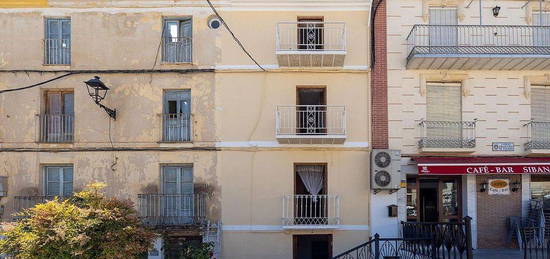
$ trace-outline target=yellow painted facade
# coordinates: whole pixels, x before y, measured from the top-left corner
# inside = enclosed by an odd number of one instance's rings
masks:
[[[0,90],[30,85],[73,71],[73,75],[27,90],[0,94],[0,176],[7,176],[8,195],[0,200],[4,209],[3,220],[10,220],[14,210],[14,196],[44,196],[44,167],[51,165],[73,165],[73,188],[76,192],[95,180],[107,183],[106,194],[134,201],[139,205],[138,194],[162,193],[161,167],[167,165],[192,165],[194,186],[207,185],[206,215],[209,222],[217,225],[218,256],[225,258],[292,258],[293,236],[303,234],[331,234],[333,255],[366,241],[369,235],[370,78],[369,57],[369,22],[370,0],[327,1],[213,1],[222,16],[246,48],[267,71],[263,72],[244,54],[225,28],[210,29],[207,22],[214,16],[204,1],[91,1],[50,0],[48,9],[0,8],[0,23],[6,29],[0,30]],[[345,61],[340,67],[280,67],[277,58],[277,23],[296,22],[299,17],[323,17],[325,22],[341,22],[345,24]],[[326,89],[326,105],[345,106],[345,142],[341,144],[286,144],[278,142],[276,110],[279,105],[297,105],[297,87],[322,87]],[[295,177],[294,164],[317,163],[326,165],[327,194],[339,196],[340,223],[330,228],[312,226],[299,230],[289,230],[282,225],[283,197],[294,193]],[[69,143],[45,143],[40,140],[40,114],[45,112],[45,92],[68,89],[74,93],[74,140]],[[164,93],[170,90],[189,90],[191,97],[191,141],[176,143],[162,142],[163,129]],[[175,64],[163,61],[163,19],[192,18],[192,61]],[[45,21],[49,18],[70,18],[70,65],[45,65]],[[97,75],[111,89],[102,104],[117,111],[117,120],[110,120],[106,113],[92,101],[83,82]]]
[[[0,8],[20,8],[39,7],[46,7],[48,4],[48,0],[4,0],[0,2]]]

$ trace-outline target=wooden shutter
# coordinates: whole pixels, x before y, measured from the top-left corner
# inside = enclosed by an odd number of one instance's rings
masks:
[[[550,86],[539,86],[531,88],[531,118],[535,121],[546,121],[550,122]]]
[[[462,121],[461,85],[456,83],[428,83],[427,88],[427,121]]]
[[[429,11],[429,24],[432,25],[457,25],[458,21],[457,18],[457,9],[455,8],[430,8]]]

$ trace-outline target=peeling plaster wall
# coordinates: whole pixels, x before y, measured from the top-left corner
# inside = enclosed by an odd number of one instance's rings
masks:
[[[211,197],[207,205],[209,218],[215,220],[219,219],[221,210],[220,183],[216,171],[217,157],[215,152],[187,151],[185,152],[88,152],[64,153],[0,153],[0,158],[3,162],[1,167],[2,173],[7,173],[9,197],[1,200],[0,204],[6,207],[4,218],[8,218],[13,211],[13,196],[41,195],[43,191],[43,166],[59,164],[73,164],[74,168],[73,186],[75,191],[81,190],[88,184],[95,182],[106,182],[105,195],[130,200],[137,202],[137,194],[146,193],[158,193],[160,189],[159,178],[162,164],[193,164],[194,182],[208,184],[213,190]],[[111,170],[114,156],[118,157],[118,162],[114,167],[115,171]]]

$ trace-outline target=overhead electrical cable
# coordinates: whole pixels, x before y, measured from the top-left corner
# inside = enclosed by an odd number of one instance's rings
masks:
[[[50,82],[55,81],[68,76],[75,74],[77,74],[73,72],[70,72],[68,73],[54,78],[44,81],[31,85],[23,87],[16,88],[10,89],[0,90],[0,94],[7,92],[9,92],[23,90],[35,87],[46,84]]]
[[[231,35],[235,41],[245,53],[262,71],[267,72],[253,57],[246,49],[239,39],[236,36],[225,21],[217,11],[213,5],[210,0],[206,0],[214,13],[220,20],[221,22]]]

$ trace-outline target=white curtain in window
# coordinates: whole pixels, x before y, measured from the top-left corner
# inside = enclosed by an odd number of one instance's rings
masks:
[[[323,171],[324,171],[322,166],[300,166],[296,169],[304,185],[309,193],[313,195],[318,195],[323,187]]]

